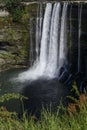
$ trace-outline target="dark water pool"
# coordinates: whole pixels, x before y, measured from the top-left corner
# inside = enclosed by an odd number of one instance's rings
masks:
[[[9,93],[16,92],[14,93],[20,92],[20,90],[22,86],[22,84],[14,81],[13,78],[15,78],[19,75],[18,74],[24,71],[24,69],[9,69],[11,70],[7,70],[0,73],[0,96],[4,94]]]
[[[24,108],[28,110],[28,113],[36,113],[36,115],[39,115],[41,109],[43,104],[47,109],[48,106],[49,108],[51,104],[53,108],[55,111],[56,106],[60,104],[60,101],[63,101],[63,104],[67,105],[67,101],[66,96],[69,95],[69,91],[70,89],[66,86],[65,86],[58,81],[58,79],[54,79],[50,80],[44,79],[42,78],[32,82],[27,81],[27,83],[23,83],[13,82],[12,78],[19,76],[17,75],[25,70],[22,69],[10,69],[12,70],[5,71],[0,73],[0,96],[7,93],[20,93],[24,95],[26,97],[28,97],[28,100],[24,100]],[[9,101],[11,102],[6,102],[5,104],[8,109],[8,110],[13,111],[18,111],[16,112],[20,113],[22,112],[21,103],[18,101]]]
[[[21,90],[23,86],[23,84],[19,83],[14,81],[13,78],[17,77],[19,73],[23,72],[25,70],[23,69],[9,69],[11,70],[7,70],[0,73],[0,96],[1,96],[8,93],[21,93]],[[2,105],[6,107],[8,109],[6,110],[12,111],[16,111],[17,113],[21,113],[22,112],[22,108],[21,103],[19,100],[9,100],[9,101],[2,103],[0,103],[0,106],[2,106]]]

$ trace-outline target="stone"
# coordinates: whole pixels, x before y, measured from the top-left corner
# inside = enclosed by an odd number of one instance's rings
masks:
[[[1,58],[0,59],[0,65],[5,64],[5,60]]]

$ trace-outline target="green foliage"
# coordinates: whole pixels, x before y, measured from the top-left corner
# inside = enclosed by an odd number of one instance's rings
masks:
[[[78,99],[72,96],[67,96],[67,98],[71,99],[71,101],[75,102],[73,103],[78,103]]]
[[[71,92],[73,92],[78,96],[80,96],[80,93],[77,86],[76,85],[75,81],[74,84],[72,86]]]
[[[8,112],[5,107],[1,107],[0,110],[0,130],[87,130],[87,104],[84,104],[84,105],[81,109],[79,113],[77,113],[70,115],[67,114],[67,110],[61,103],[60,106],[58,108],[57,112],[53,113],[50,107],[50,110],[47,110],[43,108],[40,119],[39,120],[34,116],[30,116],[29,118],[25,112],[24,113],[22,119],[19,120],[16,113],[14,112]],[[6,94],[0,98],[0,102],[9,101],[7,100],[14,99],[21,99],[21,100],[25,98],[25,97],[19,94],[14,94],[14,93],[12,94]],[[63,113],[62,114],[60,113],[61,109]],[[35,121],[36,120],[38,121]]]
[[[13,21],[16,22],[20,22],[21,19],[23,14],[23,10],[17,9],[16,8],[13,14],[12,13]]]
[[[14,22],[20,22],[24,11],[24,6],[21,2],[23,1],[21,0],[6,0],[4,1],[7,11],[8,9],[8,11],[12,16]]]
[[[14,11],[16,8],[20,8],[22,6],[20,6],[21,0],[4,0],[5,5],[9,12],[14,12]],[[18,6],[19,6],[19,7],[18,7]]]
[[[59,110],[57,112],[53,113],[50,111],[43,109],[42,114],[40,119],[35,122],[34,117],[35,119],[34,115],[33,117],[28,118],[25,113],[22,119],[23,120],[19,120],[14,114],[14,116],[10,118],[11,117],[5,118],[0,118],[0,130],[87,130],[87,105],[85,105],[81,110],[79,114],[75,113],[77,114],[71,115],[67,115],[67,111],[65,114],[60,115]]]
[[[75,94],[73,95],[76,95],[78,98],[80,95],[80,93],[77,86],[76,85],[75,81],[72,86],[71,92]],[[75,97],[70,95],[71,96],[67,96],[67,98],[72,99],[70,100],[76,103],[78,102],[78,99]]]
[[[6,108],[2,106],[1,108],[0,106],[0,120],[4,121],[5,120],[12,120],[13,118],[14,116],[14,118],[17,117],[17,113],[15,112],[11,112],[7,111],[7,109]]]
[[[1,127],[0,128],[3,128],[4,127],[4,129],[7,129],[8,126],[6,126],[8,123],[12,123],[13,124],[15,119],[17,119],[17,113],[16,112],[10,112],[6,109],[7,108],[2,106],[0,107],[0,125]],[[17,100],[17,99],[20,100],[22,102],[23,99],[27,99],[27,98],[25,98],[25,97],[19,94],[11,93],[12,94],[8,93],[8,94],[4,94],[3,96],[0,97],[0,103],[8,102],[9,100],[16,99]],[[3,123],[5,121],[7,122],[7,124],[5,124],[6,128],[3,126]],[[8,128],[8,129],[11,129],[11,128]],[[2,125],[2,126],[1,125]]]
[[[8,101],[12,99],[18,99],[22,100],[23,99],[28,99],[22,95],[13,93],[12,94],[8,93],[9,94],[4,94],[4,95],[0,97],[0,102],[2,102],[2,103],[6,101]]]

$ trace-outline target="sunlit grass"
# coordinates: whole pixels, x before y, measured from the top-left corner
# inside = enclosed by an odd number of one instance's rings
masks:
[[[43,109],[42,112],[40,119],[34,120],[34,118],[26,116],[25,112],[22,119],[18,119],[15,115],[15,117],[9,117],[5,118],[7,117],[0,118],[0,130],[87,130],[87,106],[86,104],[81,108],[80,112],[75,112],[77,113],[71,114],[67,113],[67,110],[65,111],[61,114],[60,115],[59,109],[60,109],[62,108],[58,108],[58,111],[54,113],[53,113],[50,111]]]

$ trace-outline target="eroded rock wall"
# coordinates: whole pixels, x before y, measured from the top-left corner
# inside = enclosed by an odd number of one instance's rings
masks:
[[[11,67],[24,66],[26,65],[27,55],[27,48],[29,40],[27,28],[26,30],[22,25],[15,23],[13,23],[9,17],[0,17],[0,70],[7,69]]]

